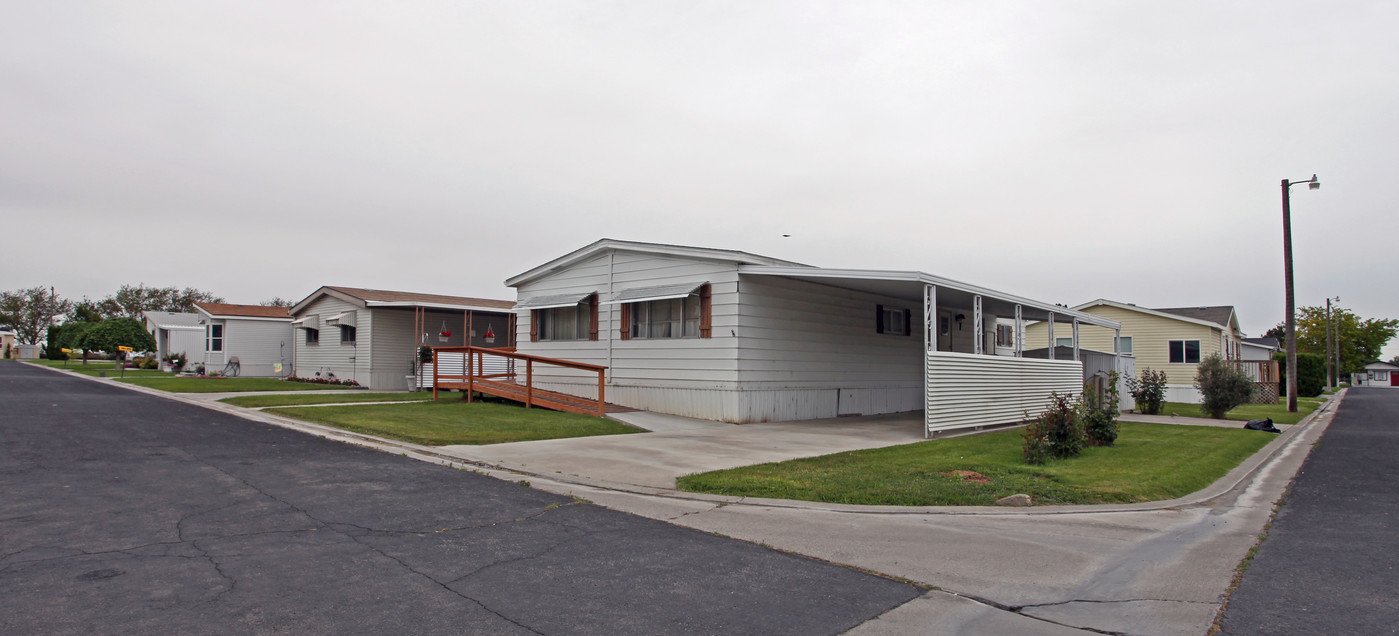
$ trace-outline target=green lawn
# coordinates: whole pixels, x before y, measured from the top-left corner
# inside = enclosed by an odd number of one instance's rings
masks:
[[[432,392],[400,393],[366,393],[357,391],[350,393],[338,393],[326,395],[306,394],[244,396],[225,398],[219,401],[238,406],[256,408],[266,407],[326,404],[356,402],[406,402],[432,400]]]
[[[33,360],[25,362],[37,365],[68,370],[95,377],[104,374],[108,376],[120,376],[123,372],[116,367],[115,361],[107,360],[91,360],[85,365],[79,360],[68,360],[65,368],[65,361],[59,360]],[[155,370],[144,370],[127,368],[125,372],[125,377],[170,377],[171,374]]]
[[[353,387],[321,385],[308,383],[283,381],[275,378],[209,378],[187,377],[139,378],[129,377],[120,381],[159,390],[178,393],[203,393],[265,391],[292,391],[348,389]]]
[[[636,433],[644,431],[608,419],[539,409],[528,409],[511,404],[479,402],[469,403],[456,399],[402,404],[268,409],[276,414],[353,431],[428,445],[477,445],[561,438]]]
[[[1296,424],[1304,417],[1317,409],[1325,400],[1321,398],[1312,398],[1298,397],[1298,413],[1288,413],[1286,405],[1286,398],[1281,399],[1277,405],[1257,404],[1246,404],[1227,412],[1224,419],[1233,420],[1246,420],[1271,418],[1276,424]],[[1209,417],[1197,404],[1166,402],[1163,407],[1162,414],[1169,415],[1173,413],[1185,417]],[[1131,414],[1123,414],[1121,418],[1130,419]]]
[[[1116,447],[1088,448],[1080,457],[1038,466],[1022,464],[1022,429],[1018,429],[716,471],[682,477],[676,482],[681,490],[728,495],[872,505],[992,505],[996,499],[1018,493],[1029,494],[1037,505],[1141,502],[1177,498],[1206,487],[1275,438],[1275,434],[1240,429],[1158,424],[1122,423]],[[972,471],[989,479],[989,484],[966,481],[951,471]]]

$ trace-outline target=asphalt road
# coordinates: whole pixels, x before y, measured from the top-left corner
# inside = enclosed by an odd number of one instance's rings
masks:
[[[918,596],[921,590],[900,582],[722,537],[613,511],[512,483],[327,440],[25,364],[0,361],[0,634],[135,633],[788,634],[837,634]]]
[[[1230,599],[1222,621],[1223,633],[1235,635],[1270,634],[1399,634],[1399,484],[1399,390],[1379,388],[1351,388],[1331,424],[1302,467],[1267,537]]]

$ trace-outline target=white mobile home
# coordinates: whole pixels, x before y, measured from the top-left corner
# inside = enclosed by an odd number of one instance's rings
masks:
[[[411,387],[418,372],[419,348],[425,346],[510,347],[513,317],[511,301],[335,286],[323,286],[291,308],[292,322],[297,331],[294,349],[296,374],[301,377],[315,377],[351,380],[375,390],[405,390]]]
[[[206,345],[206,327],[201,322],[201,314],[195,313],[152,311],[143,311],[143,316],[147,329],[152,335],[156,343],[157,360],[161,360],[161,370],[169,370],[169,365],[163,361],[171,355],[183,354],[187,360],[202,360]]]
[[[292,337],[291,317],[285,307],[198,302],[195,306],[204,330],[204,344],[201,357],[191,353],[191,363],[202,363],[206,371],[246,377],[284,377],[290,373]]]
[[[1043,408],[1050,392],[1080,392],[1083,366],[1076,360],[1022,358],[1025,321],[1053,321],[1075,335],[1079,323],[1117,329],[1116,321],[915,271],[825,269],[741,252],[604,239],[506,280],[518,293],[518,353],[606,366],[606,401],[633,408],[739,423],[809,419],[925,410],[927,431],[1013,422]],[[597,383],[558,371],[534,378],[540,388],[586,397],[596,397]],[[996,348],[997,317],[1012,321],[1011,346]]]

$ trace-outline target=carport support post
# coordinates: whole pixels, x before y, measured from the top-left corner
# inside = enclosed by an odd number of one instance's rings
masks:
[[[1075,317],[1072,323],[1073,357],[1074,361],[1080,361],[1079,338],[1079,323],[1077,318]]]
[[[936,347],[936,287],[932,285],[925,285],[924,292],[924,320],[923,324],[924,352],[922,361],[924,381],[923,386],[923,395],[925,402],[925,416],[924,431],[925,439],[929,438],[929,426],[931,406],[928,396],[929,390],[929,356]]]
[[[1023,314],[1023,306],[1018,304],[1015,307],[1015,312],[1014,317],[1015,321],[1014,346],[1014,353],[1015,357],[1023,357],[1023,353],[1024,349],[1023,344],[1024,333]]]
[[[1048,315],[1047,325],[1048,343],[1048,359],[1053,360],[1055,359],[1056,340],[1055,339],[1054,330],[1055,314],[1051,311]]]
[[[973,299],[974,336],[975,340],[973,354],[980,355],[984,353],[985,338],[984,331],[982,305],[982,297],[976,294]]]

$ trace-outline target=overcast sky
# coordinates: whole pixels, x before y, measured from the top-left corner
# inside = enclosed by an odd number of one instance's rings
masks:
[[[101,298],[124,283],[201,288],[243,304],[278,296],[298,300],[323,284],[514,299],[502,280],[603,237],[743,250],[821,266],[919,270],[1033,298],[1074,305],[1101,297],[1153,307],[1233,304],[1251,337],[1282,320],[1281,181],[1320,175],[1322,190],[1293,189],[1293,221],[1298,305],[1318,305],[1331,295],[1364,317],[1399,317],[1399,217],[1392,203],[1399,133],[1399,3],[1389,2],[732,2],[123,2],[8,2],[0,26],[0,209],[6,228],[0,289],[54,284],[61,296]]]

